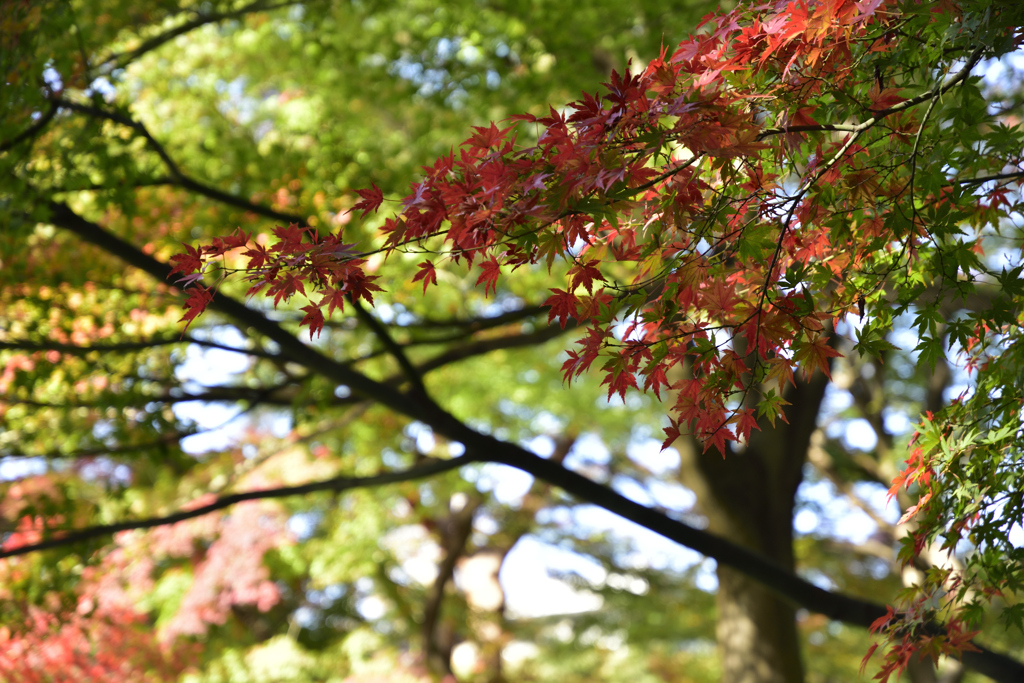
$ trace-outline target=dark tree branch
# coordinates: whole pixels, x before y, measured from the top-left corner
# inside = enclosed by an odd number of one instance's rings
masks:
[[[146,179],[136,179],[129,186],[134,189],[163,186],[177,186],[177,182],[173,179],[167,176],[160,176]],[[77,187],[73,190],[61,190],[58,188],[54,188],[50,191],[106,191],[119,189],[127,185],[123,177],[114,184],[94,183]]]
[[[108,525],[99,525],[76,530],[50,529],[56,536],[36,543],[0,549],[0,559],[52,549],[112,535],[124,531],[153,528],[172,524],[205,515],[245,501],[281,498],[324,491],[341,492],[356,489],[417,480],[452,470],[472,462],[468,455],[448,460],[436,460],[401,471],[388,472],[366,477],[355,477],[341,476],[301,485],[249,491],[225,495],[206,505],[168,515],[126,521]]]
[[[136,59],[178,37],[210,23],[217,23],[230,19],[235,19],[256,11],[269,11],[297,4],[302,0],[290,0],[276,4],[271,4],[263,0],[258,0],[231,12],[208,13],[196,12],[195,18],[169,30],[152,37],[146,40],[134,50],[112,54],[102,61],[97,68],[105,72],[123,68]]]
[[[967,79],[973,69],[983,57],[986,46],[980,45],[968,56],[965,64],[960,70],[940,86],[898,103],[891,107],[875,111],[865,106],[865,110],[871,113],[871,117],[859,124],[825,124],[781,127],[764,129],[758,136],[758,140],[777,135],[804,132],[843,132],[858,135],[873,127],[889,116],[926,102],[935,100]]]
[[[482,316],[466,318],[436,319],[426,318],[405,324],[380,321],[385,327],[401,330],[445,331],[449,328],[461,329],[460,332],[434,338],[417,338],[403,344],[404,348],[414,345],[435,344],[461,340],[476,332],[502,326],[546,313],[546,309],[541,306],[526,306],[526,307],[494,316]],[[325,320],[325,327],[340,326],[339,322]],[[298,323],[301,317],[295,317],[290,321]]]
[[[1024,177],[1024,171],[1017,171],[992,175],[951,181],[955,184],[962,185],[969,185],[982,184],[990,181],[1007,180],[1018,180]]]
[[[452,363],[501,349],[523,348],[537,345],[558,337],[576,328],[579,324],[574,320],[570,320],[566,325],[564,329],[557,325],[547,325],[530,333],[509,335],[467,343],[448,350],[416,366],[420,373],[425,373]]]
[[[558,337],[577,328],[578,322],[570,319],[563,330],[560,326],[546,325],[532,332],[506,335],[498,337],[468,342],[454,347],[430,359],[413,366],[417,373],[423,374],[449,364],[497,350],[528,347],[537,345]],[[471,336],[472,332],[468,332],[453,339],[431,340],[416,340],[400,345],[403,350],[415,346],[434,345]],[[372,359],[380,356],[385,352],[379,350],[345,362],[350,364]],[[398,386],[399,378],[391,378],[383,382],[391,386]]]
[[[263,336],[275,342],[279,346],[278,359],[291,361],[337,383],[346,385],[354,392],[372,399],[391,409],[416,419],[426,417],[425,405],[387,385],[376,381],[325,355],[313,347],[306,345],[293,334],[261,313],[223,294],[218,294],[210,305],[211,309],[234,319],[243,332],[249,331]],[[160,262],[96,224],[81,218],[62,203],[50,201],[48,206],[53,224],[64,229],[161,281],[167,281],[171,274],[171,266]]]
[[[305,228],[308,224],[305,217],[293,214],[277,211],[269,207],[251,202],[241,197],[217,189],[201,183],[181,174],[173,184],[184,189],[190,190],[215,201],[263,216],[272,220],[290,224],[294,223]]]
[[[29,453],[0,453],[0,458],[17,458],[21,459],[42,458],[48,460],[71,460],[79,458],[86,458],[104,455],[121,455],[174,444],[187,437],[206,433],[214,430],[191,430],[166,433],[158,439],[142,443],[111,447],[100,446],[64,453],[57,452],[33,454]]]
[[[501,326],[539,315],[547,310],[542,306],[523,306],[525,307],[495,316],[463,319],[425,319],[405,325],[389,324],[403,329],[464,327],[474,332]]]
[[[48,341],[12,340],[0,341],[0,350],[48,351],[53,350],[66,354],[80,356],[95,352],[103,354],[146,350],[163,346],[191,343],[205,347],[273,360],[277,360],[279,356],[262,350],[247,350],[200,339],[190,336],[177,336],[132,342],[124,342],[104,344],[93,344],[86,346],[64,344]]]
[[[560,488],[577,498],[601,507],[728,566],[758,581],[784,598],[806,609],[849,624],[866,627],[888,611],[880,604],[825,590],[799,577],[760,555],[728,541],[674,519],[638,503],[559,464],[540,457],[518,446],[475,431],[425,397],[407,395],[357,372],[303,343],[294,335],[259,313],[220,293],[209,306],[276,342],[283,357],[408,417],[428,425],[438,434],[465,445],[466,454],[460,464],[471,462],[494,462],[517,468]],[[52,222],[161,280],[167,280],[170,267],[79,216],[63,204],[49,202]],[[964,664],[1001,682],[1012,683],[1024,680],[1024,665],[1006,656],[984,650],[976,653],[964,652]],[[109,532],[95,533],[91,539]]]
[[[370,312],[365,309],[355,297],[349,295],[348,300],[353,307],[358,318],[367,325],[389,353],[397,362],[406,379],[410,382],[414,389],[424,395],[428,396],[421,374],[411,363],[402,347],[396,343],[387,330]]]
[[[173,177],[177,179],[181,177],[181,172],[175,161],[171,158],[164,147],[152,136],[144,125],[121,113],[112,111],[108,111],[92,105],[74,102],[61,98],[54,101],[59,107],[100,119],[108,120],[130,128],[143,137],[152,149],[161,159]]]
[[[225,192],[199,182],[184,173],[162,145],[157,141],[143,124],[121,113],[108,111],[97,107],[61,99],[56,101],[60,108],[64,108],[96,118],[109,120],[132,129],[145,139],[150,147],[160,158],[171,174],[166,183],[189,190],[218,202],[278,221],[306,226],[308,221],[302,216],[277,211],[269,207],[251,202],[242,197]],[[152,180],[149,184],[161,184]]]
[[[151,396],[144,395],[132,397],[135,402],[122,402],[122,407],[140,407],[152,403],[175,404],[196,401],[209,403],[246,401],[252,404],[265,404],[283,406],[293,406],[295,401],[289,396],[273,396],[278,392],[290,388],[288,384],[274,387],[262,388],[253,388],[242,386],[218,386],[206,387],[204,391],[195,393],[173,390],[167,394]],[[39,408],[63,409],[86,408],[104,408],[107,404],[103,402],[95,402],[72,400],[63,402],[43,401],[0,394],[0,404],[29,406]]]
[[[10,140],[4,142],[0,142],[0,153],[6,152],[21,143],[38,135],[50,122],[53,119],[59,108],[55,103],[51,102],[50,108],[43,114],[30,126]]]

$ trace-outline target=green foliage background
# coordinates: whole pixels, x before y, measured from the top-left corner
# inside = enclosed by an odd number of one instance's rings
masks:
[[[108,345],[160,339],[159,346],[57,354],[0,346],[3,463],[29,467],[6,482],[3,522],[11,532],[19,517],[39,515],[80,526],[170,512],[210,491],[226,491],[257,471],[265,483],[290,484],[343,472],[357,474],[411,465],[424,455],[448,456],[450,445],[380,408],[362,406],[320,378],[273,358],[274,346],[209,315],[189,335],[259,352],[222,384],[208,388],[180,370],[200,348],[179,342],[180,299],[175,291],[46,223],[48,201],[59,201],[163,261],[192,242],[225,234],[237,225],[263,234],[281,222],[244,205],[257,205],[327,231],[345,226],[346,240],[372,250],[378,223],[348,219],[356,190],[377,184],[391,200],[403,197],[420,168],[464,139],[470,128],[520,112],[541,114],[599,86],[612,70],[643,63],[682,38],[713,5],[706,2],[407,1],[399,2],[8,2],[0,13],[0,140],[6,144],[0,157],[0,343]],[[417,680],[418,623],[430,588],[405,575],[397,549],[381,541],[394,529],[420,524],[430,538],[441,539],[458,493],[494,524],[477,526],[466,551],[507,550],[526,535],[590,558],[607,573],[642,582],[637,592],[568,575],[565,581],[604,599],[600,611],[523,620],[472,609],[463,592],[448,584],[440,620],[487,655],[495,625],[503,643],[535,643],[535,655],[505,666],[507,681],[717,681],[713,594],[697,586],[698,568],[681,572],[637,562],[629,540],[560,522],[578,504],[538,483],[514,505],[497,501],[477,469],[375,490],[287,499],[275,509],[282,519],[301,519],[299,540],[277,546],[261,558],[282,598],[266,612],[243,603],[199,637],[200,653],[177,673],[187,682]],[[522,272],[489,300],[475,287],[476,273],[453,271],[427,299],[411,281],[418,258],[392,256],[376,311],[416,363],[504,331],[537,336],[529,345],[468,356],[427,375],[436,400],[473,426],[513,441],[561,448],[594,438],[608,450],[607,461],[577,462],[599,479],[648,490],[680,484],[678,468],[655,472],[629,453],[661,432],[664,411],[646,397],[611,406],[593,377],[565,391],[558,366],[572,336],[544,335],[546,315],[535,310],[550,278],[542,269]],[[106,545],[99,542],[32,555],[3,576],[0,622],[17,634],[31,606],[66,615],[76,610],[88,569],[103,566]],[[901,585],[888,563],[842,541],[822,523],[797,541],[801,571],[852,594],[891,596]],[[808,681],[853,680],[871,639],[865,633],[802,614]],[[217,533],[196,539],[195,557],[157,556],[152,590],[137,603],[147,629],[162,631],[177,614]],[[854,360],[836,372],[885,396],[884,404],[916,417],[928,377],[903,375],[897,353],[884,369]],[[377,378],[398,371],[366,327],[339,317],[313,344]],[[245,411],[236,443],[196,455],[185,437],[201,428],[172,408],[195,398]],[[873,479],[857,462],[869,454],[843,440],[841,429],[830,433],[824,447],[846,485]],[[871,396],[834,410],[828,419],[839,426],[882,411]],[[506,314],[506,325],[468,337],[450,319],[484,319]],[[191,21],[198,25],[135,57],[133,53]],[[459,680],[497,680],[493,661]],[[302,313],[283,307],[267,314],[296,327]],[[893,467],[900,443],[869,457]],[[242,298],[245,284],[228,279],[222,291]],[[361,607],[371,596],[382,608],[372,619]],[[77,106],[52,115],[54,96]],[[1019,636],[1006,636],[1001,645],[1020,650]],[[201,365],[228,361],[212,352]],[[286,417],[287,433],[271,433]],[[697,510],[673,511],[700,520]]]

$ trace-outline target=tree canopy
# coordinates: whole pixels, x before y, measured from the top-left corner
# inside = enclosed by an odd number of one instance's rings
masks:
[[[2,22],[5,114],[0,125],[3,206],[0,454],[5,459],[2,669],[11,680],[420,680],[632,680],[825,681],[864,669],[884,680],[902,671],[916,682],[981,674],[1000,681],[1021,680],[1024,488],[1019,483],[1022,407],[1021,100],[1013,66],[1023,15],[1016,5],[997,2],[779,2],[720,10],[606,2],[575,11],[559,3],[254,3],[10,3]],[[589,608],[515,614],[515,555],[532,542],[574,557],[561,579]],[[716,561],[684,567],[651,556],[658,536]]]

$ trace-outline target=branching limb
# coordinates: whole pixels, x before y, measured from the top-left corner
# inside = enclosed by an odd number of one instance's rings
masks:
[[[299,4],[300,0],[289,0],[275,4],[262,0],[258,0],[231,12],[218,12],[212,13],[196,12],[194,18],[178,26],[150,38],[133,50],[109,55],[96,67],[104,73],[123,68],[136,59],[156,49],[177,37],[188,33],[207,24],[216,23],[231,19],[235,19],[256,11],[269,11],[294,5]]]
[[[59,108],[56,104],[51,102],[50,108],[43,114],[30,126],[10,140],[4,142],[0,142],[0,153],[6,152],[25,141],[35,137],[47,126],[54,117]]]
[[[424,373],[452,363],[501,349],[532,347],[563,335],[578,327],[577,321],[569,320],[564,329],[557,325],[548,325],[529,333],[509,335],[467,343],[448,350],[416,366],[419,372]]]
[[[750,550],[674,519],[638,503],[555,462],[540,457],[512,443],[477,432],[424,397],[411,397],[357,372],[301,342],[294,334],[239,302],[220,293],[209,306],[278,343],[282,356],[401,414],[430,426],[437,433],[466,447],[466,455],[435,471],[441,471],[472,462],[493,462],[512,466],[558,487],[580,500],[592,503],[745,574],[791,602],[829,618],[865,628],[888,611],[883,605],[822,589]],[[52,222],[163,281],[170,274],[170,268],[100,227],[80,217],[63,204],[49,202]],[[1000,682],[1011,683],[1024,680],[1024,665],[1006,656],[982,649],[962,655],[964,664]],[[331,489],[339,483],[329,485],[309,484],[316,488],[291,487],[289,495]],[[98,531],[83,530],[91,539],[122,530],[113,524]],[[68,544],[48,540],[49,545],[31,548],[36,550]],[[161,525],[152,521],[146,527],[130,526],[125,528],[144,528]],[[244,501],[258,497],[253,491]],[[378,483],[391,483],[390,477]]]
[[[209,504],[163,516],[133,520],[107,525],[101,525],[75,530],[50,530],[58,536],[35,543],[0,549],[0,559],[66,546],[131,530],[152,528],[168,525],[202,516],[247,501],[289,497],[324,491],[339,492],[416,480],[449,471],[471,463],[473,459],[467,456],[461,456],[450,460],[435,460],[404,470],[363,477],[340,476],[307,484],[242,492],[221,496]]]
[[[354,392],[376,401],[400,413],[419,419],[424,407],[392,387],[376,381],[325,355],[316,349],[305,344],[293,334],[261,313],[223,294],[218,294],[209,307],[233,319],[242,326],[275,342],[279,348],[279,357],[296,363],[337,383],[346,385]],[[50,202],[49,207],[53,224],[64,229],[165,283],[171,275],[171,267],[155,259],[94,223],[81,218],[62,203]]]
[[[955,184],[968,186],[970,185],[983,184],[991,181],[1008,180],[1018,180],[1024,177],[1024,171],[1011,172],[965,179],[955,180],[951,181]]]
[[[113,112],[90,105],[73,102],[65,99],[55,101],[59,107],[97,118],[109,120],[132,129],[146,140],[151,149],[158,155],[170,174],[167,183],[196,193],[218,202],[288,224],[293,223],[303,226],[307,225],[306,217],[278,211],[266,206],[254,203],[242,197],[222,191],[195,180],[183,172],[161,143],[153,137],[144,124],[118,112]],[[151,180],[149,184],[162,184]]]
[[[58,452],[42,453],[22,453],[0,452],[0,458],[14,458],[25,459],[40,458],[48,460],[73,460],[79,458],[122,455],[135,452],[168,446],[177,442],[187,437],[215,431],[207,428],[206,430],[192,430],[171,432],[163,435],[158,439],[141,443],[120,446],[87,448],[80,450],[63,453]]]
[[[872,112],[872,116],[860,124],[831,124],[781,127],[764,129],[757,139],[761,140],[775,135],[805,132],[845,132],[858,136],[874,126],[886,117],[913,107],[927,101],[933,101],[964,81],[982,58],[986,46],[982,45],[976,48],[968,58],[963,68],[942,85],[883,110]],[[963,182],[985,182],[981,180],[962,181]],[[832,163],[842,156],[841,152]],[[833,164],[829,164],[823,171]]]
[[[428,395],[421,373],[410,362],[402,346],[398,345],[384,326],[368,311],[362,305],[355,297],[349,295],[348,300],[353,307],[357,316],[363,324],[367,325],[389,353],[397,362],[407,380],[411,383],[415,390],[419,392],[424,396]]]
[[[0,350],[45,351],[57,351],[63,354],[82,356],[95,352],[100,354],[139,351],[170,345],[190,344],[273,360],[279,359],[277,355],[257,349],[243,349],[189,336],[176,336],[131,342],[117,342],[119,343],[80,345],[64,344],[48,341],[14,340],[0,341]]]
[[[276,386],[263,388],[254,388],[242,386],[220,386],[204,387],[205,391],[190,393],[176,388],[165,394],[159,395],[136,395],[121,403],[122,407],[142,407],[152,403],[160,403],[170,405],[187,402],[204,402],[208,403],[245,401],[254,406],[261,404],[283,406],[294,406],[293,396],[288,395],[287,390],[293,388],[289,383]],[[107,404],[101,401],[68,400],[63,402],[36,400],[29,398],[0,394],[0,405],[22,405],[31,407],[64,410],[79,408],[91,408],[102,409]]]
[[[539,315],[548,311],[545,307],[532,305],[495,316],[460,319],[436,319],[428,318],[405,325],[396,325],[404,329],[413,329],[418,328],[431,329],[456,327],[469,329],[474,332],[501,326]]]

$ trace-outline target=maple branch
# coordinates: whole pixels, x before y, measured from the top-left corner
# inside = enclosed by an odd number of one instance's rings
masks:
[[[412,385],[414,389],[425,396],[429,395],[422,378],[421,374],[410,362],[402,347],[396,343],[387,330],[374,316],[363,307],[356,297],[349,295],[347,300],[353,306],[357,316],[363,323],[367,325],[389,353],[394,357],[406,378]]]
[[[51,101],[51,105],[49,109],[37,119],[34,123],[11,139],[5,142],[0,142],[0,153],[6,152],[15,147],[22,142],[35,136],[43,130],[50,122],[53,119],[59,108],[55,103]]]
[[[120,446],[87,448],[65,453],[57,452],[30,454],[32,453],[14,453],[10,452],[0,453],[0,458],[34,459],[39,458],[50,460],[85,458],[103,455],[117,455],[170,445],[187,437],[215,431],[219,426],[213,429],[178,431],[165,434],[158,439],[137,444],[132,444]]]
[[[949,80],[940,87],[930,90],[885,109],[877,111],[865,108],[874,115],[860,124],[823,124],[777,127],[764,129],[757,137],[758,140],[781,134],[807,132],[845,132],[859,135],[872,127],[886,117],[930,100],[934,100],[958,85],[968,77],[982,57],[986,46],[982,45],[974,50],[967,60],[963,68]]]
[[[542,306],[523,306],[525,307],[494,316],[485,316],[462,319],[456,318],[446,320],[426,318],[406,325],[398,325],[394,323],[387,323],[387,325],[403,328],[425,328],[468,327],[472,331],[478,331],[500,326],[544,313],[547,309]]]
[[[174,177],[181,177],[181,172],[177,164],[169,155],[164,147],[153,137],[142,123],[120,113],[108,111],[95,106],[78,103],[62,98],[53,100],[59,107],[96,118],[108,120],[132,129],[144,138],[153,150],[157,154]]]
[[[816,125],[804,125],[777,127],[763,129],[756,139],[759,141],[773,136],[796,133],[813,132],[857,132],[860,126],[853,124],[820,124]]]
[[[132,406],[153,402],[172,404],[195,401],[204,402],[231,402],[246,401],[256,404],[283,406],[295,406],[295,396],[284,392],[295,386],[295,382],[287,382],[271,387],[257,388],[231,385],[203,387],[204,391],[188,393],[174,390],[169,394],[139,397],[137,403],[125,404]],[[467,343],[448,350],[419,364],[410,364],[409,369],[419,376],[450,364],[498,350],[528,347],[546,342],[574,329],[579,325],[571,320],[564,330],[558,326],[545,326],[531,333],[509,335]],[[55,350],[75,355],[85,355],[91,352],[131,351],[179,343],[194,343],[208,347],[260,357],[275,361],[283,360],[279,355],[261,351],[250,351],[186,336],[182,339],[159,339],[148,342],[138,342],[81,346],[52,343],[14,342],[0,342],[0,349],[35,351]],[[24,405],[40,408],[65,409],[99,407],[103,404],[83,401],[72,401],[60,403],[39,401],[23,398],[0,396],[0,403]],[[384,380],[381,384],[397,388],[409,376],[404,374]],[[333,405],[353,404],[361,401],[343,398],[332,401]],[[379,354],[373,354],[346,362],[351,363],[366,360]],[[405,347],[396,345],[399,351]]]
[[[873,117],[876,122],[890,115],[912,107],[942,95],[958,85],[968,77],[973,69],[981,59],[987,46],[983,45],[978,46],[967,59],[962,69],[941,86],[899,103],[893,106],[875,113]]]
[[[548,325],[529,333],[509,335],[472,342],[450,349],[418,365],[417,369],[424,373],[441,367],[448,364],[500,349],[520,348],[534,346],[556,338],[577,328],[580,324],[575,320],[569,320],[564,329],[557,325]]]
[[[453,363],[498,350],[528,347],[544,343],[578,327],[580,323],[570,319],[563,330],[559,325],[546,325],[532,332],[479,340],[454,347],[432,358],[414,365],[416,372],[424,374]],[[384,351],[377,351],[346,362],[352,364],[378,357]],[[394,376],[382,381],[386,386],[397,387],[402,383],[402,376]],[[401,345],[404,349],[414,345],[437,344],[447,340],[424,340]],[[339,399],[334,405],[358,402],[350,399]]]
[[[164,346],[190,343],[205,347],[274,360],[280,358],[276,355],[259,349],[243,349],[185,335],[132,342],[124,342],[104,344],[79,345],[65,344],[47,341],[13,340],[0,341],[0,350],[48,351],[52,350],[71,355],[86,355],[93,352],[106,353],[127,352],[145,350]]]
[[[909,188],[909,203],[912,208],[913,215],[917,218],[918,210],[915,200],[916,163],[922,138],[929,119],[934,109],[937,99],[933,98],[929,103],[918,129],[911,152],[909,163],[910,165],[910,177],[908,182]]]
[[[1016,180],[1024,178],[1024,171],[1016,171],[992,175],[960,180],[952,180],[951,184],[965,185],[983,184],[990,181],[1005,180]]]
[[[542,306],[529,306],[495,316],[483,316],[460,319],[439,320],[426,318],[408,323],[386,322],[378,319],[381,325],[392,330],[420,331],[426,334],[439,332],[448,328],[454,328],[458,331],[435,337],[425,336],[420,338],[413,335],[411,339],[400,344],[404,350],[414,346],[436,345],[459,341],[472,337],[474,333],[500,327],[546,313]],[[324,327],[343,328],[350,326],[345,320],[337,321],[324,319]],[[378,350],[359,357],[351,362],[378,357],[383,352]],[[299,317],[294,317],[290,322],[299,323]],[[547,326],[545,321],[541,326]]]
[[[262,388],[252,388],[244,386],[220,386],[204,387],[205,391],[197,393],[180,392],[154,396],[140,395],[128,397],[122,407],[141,407],[153,402],[171,405],[187,402],[231,402],[246,401],[254,405],[259,404],[293,406],[295,402],[288,396],[272,396],[277,392],[289,388],[292,384],[282,384],[277,386]],[[73,400],[62,402],[44,401],[0,394],[0,404],[29,406],[36,408],[46,408],[62,410],[77,408],[101,408],[108,404],[101,401],[93,402],[89,401]],[[171,391],[177,392],[177,387]]]
[[[218,202],[260,215],[273,220],[289,224],[294,223],[301,227],[307,227],[308,223],[305,217],[295,214],[278,211],[264,205],[251,202],[239,196],[225,192],[201,183],[189,177],[182,174],[172,184],[196,193]]]
[[[269,11],[298,4],[303,0],[288,0],[275,5],[267,4],[266,0],[257,0],[235,11],[207,14],[200,11],[195,11],[196,17],[191,20],[148,39],[133,50],[112,54],[102,61],[97,67],[102,73],[108,73],[114,70],[123,68],[133,61],[172,40],[177,37],[188,33],[207,24],[221,22],[225,20],[237,18],[256,11]]]
[[[220,496],[211,503],[188,510],[181,510],[172,514],[125,521],[106,525],[99,525],[73,530],[51,529],[47,531],[61,535],[37,542],[16,547],[0,549],[0,559],[62,547],[115,534],[119,532],[160,527],[199,517],[247,501],[281,498],[326,491],[338,493],[355,489],[372,487],[417,480],[449,471],[474,462],[466,455],[447,460],[435,460],[403,470],[362,477],[339,476],[306,484],[248,491]]]
[[[208,307],[236,320],[243,330],[247,328],[275,342],[279,346],[278,357],[295,363],[340,384],[348,386],[354,392],[373,399],[397,412],[418,419],[425,413],[423,404],[389,386],[374,380],[325,355],[315,348],[307,345],[290,332],[263,314],[220,292]],[[50,200],[48,206],[52,223],[163,282],[171,277],[171,266],[146,254],[133,245],[112,234],[97,224],[82,218],[64,204]]]
[[[54,100],[60,108],[64,108],[93,117],[112,121],[135,131],[146,140],[151,149],[160,157],[170,174],[169,178],[150,181],[148,185],[167,184],[189,190],[218,202],[289,224],[294,223],[303,228],[307,225],[306,219],[298,215],[277,211],[269,207],[249,201],[240,196],[225,192],[195,180],[183,172],[161,143],[154,138],[144,124],[118,112],[113,112],[89,105],[77,103],[64,99]]]
[[[205,402],[231,402],[246,401],[253,405],[263,404],[272,405],[292,406],[296,403],[293,398],[287,395],[281,396],[274,396],[296,385],[292,382],[287,382],[278,385],[259,388],[232,385],[203,387],[204,391],[195,393],[188,393],[172,394],[155,397],[148,400],[171,404],[194,401]]]
[[[146,179],[138,179],[133,181],[129,186],[134,189],[163,186],[178,186],[177,182],[168,176],[159,176]],[[127,184],[124,178],[117,179],[117,184],[105,183],[93,183],[76,187],[74,190],[64,190],[67,191],[106,191],[123,188]],[[55,189],[52,191],[59,191]]]
[[[421,421],[449,440],[462,443],[466,449],[465,455],[456,460],[460,465],[472,462],[490,462],[504,464],[521,470],[562,489],[576,498],[594,504],[745,574],[795,604],[835,620],[867,628],[877,619],[889,613],[883,605],[823,589],[803,579],[761,555],[631,500],[608,487],[520,447],[474,430],[424,396],[410,396],[361,374],[323,354],[260,313],[221,293],[209,305],[278,344],[283,357],[371,399],[411,419]],[[167,280],[171,268],[70,210],[66,205],[50,201],[51,222],[161,280]],[[1001,682],[1014,683],[1024,679],[1024,665],[1006,656],[980,648],[979,652],[963,652],[964,664]],[[108,525],[87,538],[94,538],[118,531],[117,525]],[[291,487],[297,493],[330,489]],[[250,492],[245,500],[256,499],[258,492]]]

